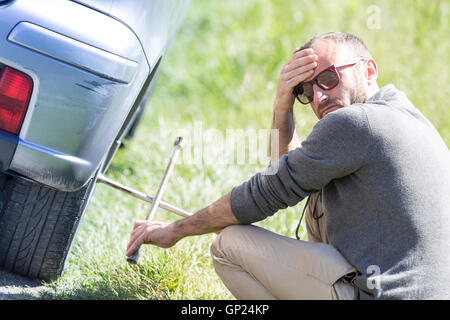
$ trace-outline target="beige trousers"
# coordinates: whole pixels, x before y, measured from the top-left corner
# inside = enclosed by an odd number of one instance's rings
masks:
[[[230,226],[221,231],[211,247],[211,253],[215,270],[225,285],[237,299],[257,300],[272,299],[354,299],[354,287],[348,282],[348,276],[354,275],[356,271],[335,248],[328,243],[325,230],[324,215],[319,219],[315,219],[323,212],[318,193],[314,193],[311,197],[305,216],[309,241],[303,241],[283,236],[253,225],[240,225]]]

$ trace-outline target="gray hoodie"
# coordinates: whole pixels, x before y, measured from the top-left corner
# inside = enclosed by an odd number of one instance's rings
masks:
[[[391,85],[387,85],[365,103],[352,105],[336,110],[317,122],[312,131],[300,147],[282,156],[280,160],[233,189],[231,195],[232,211],[241,223],[246,224],[262,220],[280,210],[297,204],[313,191],[322,189],[328,237],[331,243],[358,271],[358,277],[353,281],[359,292],[358,298],[409,299],[450,299],[450,151],[434,127],[408,99],[405,94]]]

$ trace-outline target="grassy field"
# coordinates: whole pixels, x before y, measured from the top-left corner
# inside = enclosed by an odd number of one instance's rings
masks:
[[[229,1],[192,0],[187,15],[162,67],[162,72],[136,137],[120,150],[110,166],[107,176],[151,194],[155,193],[172,150],[173,141],[178,134],[183,134],[188,143],[182,152],[162,200],[193,212],[199,210],[264,168],[268,160],[263,158],[272,117],[271,113],[280,69],[294,49],[316,34],[331,31],[346,31],[360,36],[371,50],[379,68],[379,85],[393,83],[407,94],[414,103],[436,127],[450,147],[449,71],[450,44],[448,34],[450,27],[450,1],[350,1],[264,0]],[[48,285],[43,298],[50,299],[233,299],[214,272],[209,254],[209,247],[216,234],[184,239],[173,248],[165,250],[154,247],[143,247],[139,266],[130,267],[126,262],[124,254],[133,222],[146,216],[149,205],[102,185],[98,185],[75,242],[64,276]],[[293,237],[304,202],[295,207],[285,210],[258,224],[278,233]],[[317,120],[309,109],[297,104],[295,110],[299,133],[304,138]],[[259,161],[251,161],[251,149],[243,147],[247,158],[243,162],[235,153],[241,143],[257,132]],[[179,218],[162,210],[157,210],[156,219],[167,221]],[[227,143],[227,132],[231,137]]]

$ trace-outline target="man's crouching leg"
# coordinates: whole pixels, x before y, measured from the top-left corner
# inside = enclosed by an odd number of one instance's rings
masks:
[[[301,241],[283,236],[253,225],[236,225],[228,227],[221,231],[211,247],[211,253],[215,270],[225,285],[237,299],[259,300],[272,299],[353,299],[353,288],[350,284],[342,291],[341,277],[355,270],[335,248],[326,244]],[[334,287],[339,283],[339,291]]]
[[[221,231],[212,245],[210,250],[213,260],[214,268],[224,284],[236,299],[243,300],[251,299],[254,300],[272,300],[276,299],[258,280],[253,274],[248,271],[250,262],[242,263],[244,266],[234,263],[235,259],[242,261],[243,255],[246,255],[247,250],[239,250],[245,245],[245,237],[248,233],[247,230],[252,228],[252,226],[242,225],[236,225],[230,226]]]

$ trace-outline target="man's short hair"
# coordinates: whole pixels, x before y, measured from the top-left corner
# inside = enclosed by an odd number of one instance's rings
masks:
[[[361,39],[354,35],[348,33],[342,32],[331,32],[329,33],[321,34],[313,37],[306,42],[299,50],[302,50],[308,48],[312,48],[317,41],[324,40],[330,40],[340,44],[343,44],[350,52],[354,53],[355,57],[362,57],[372,59],[372,57],[367,47]]]

